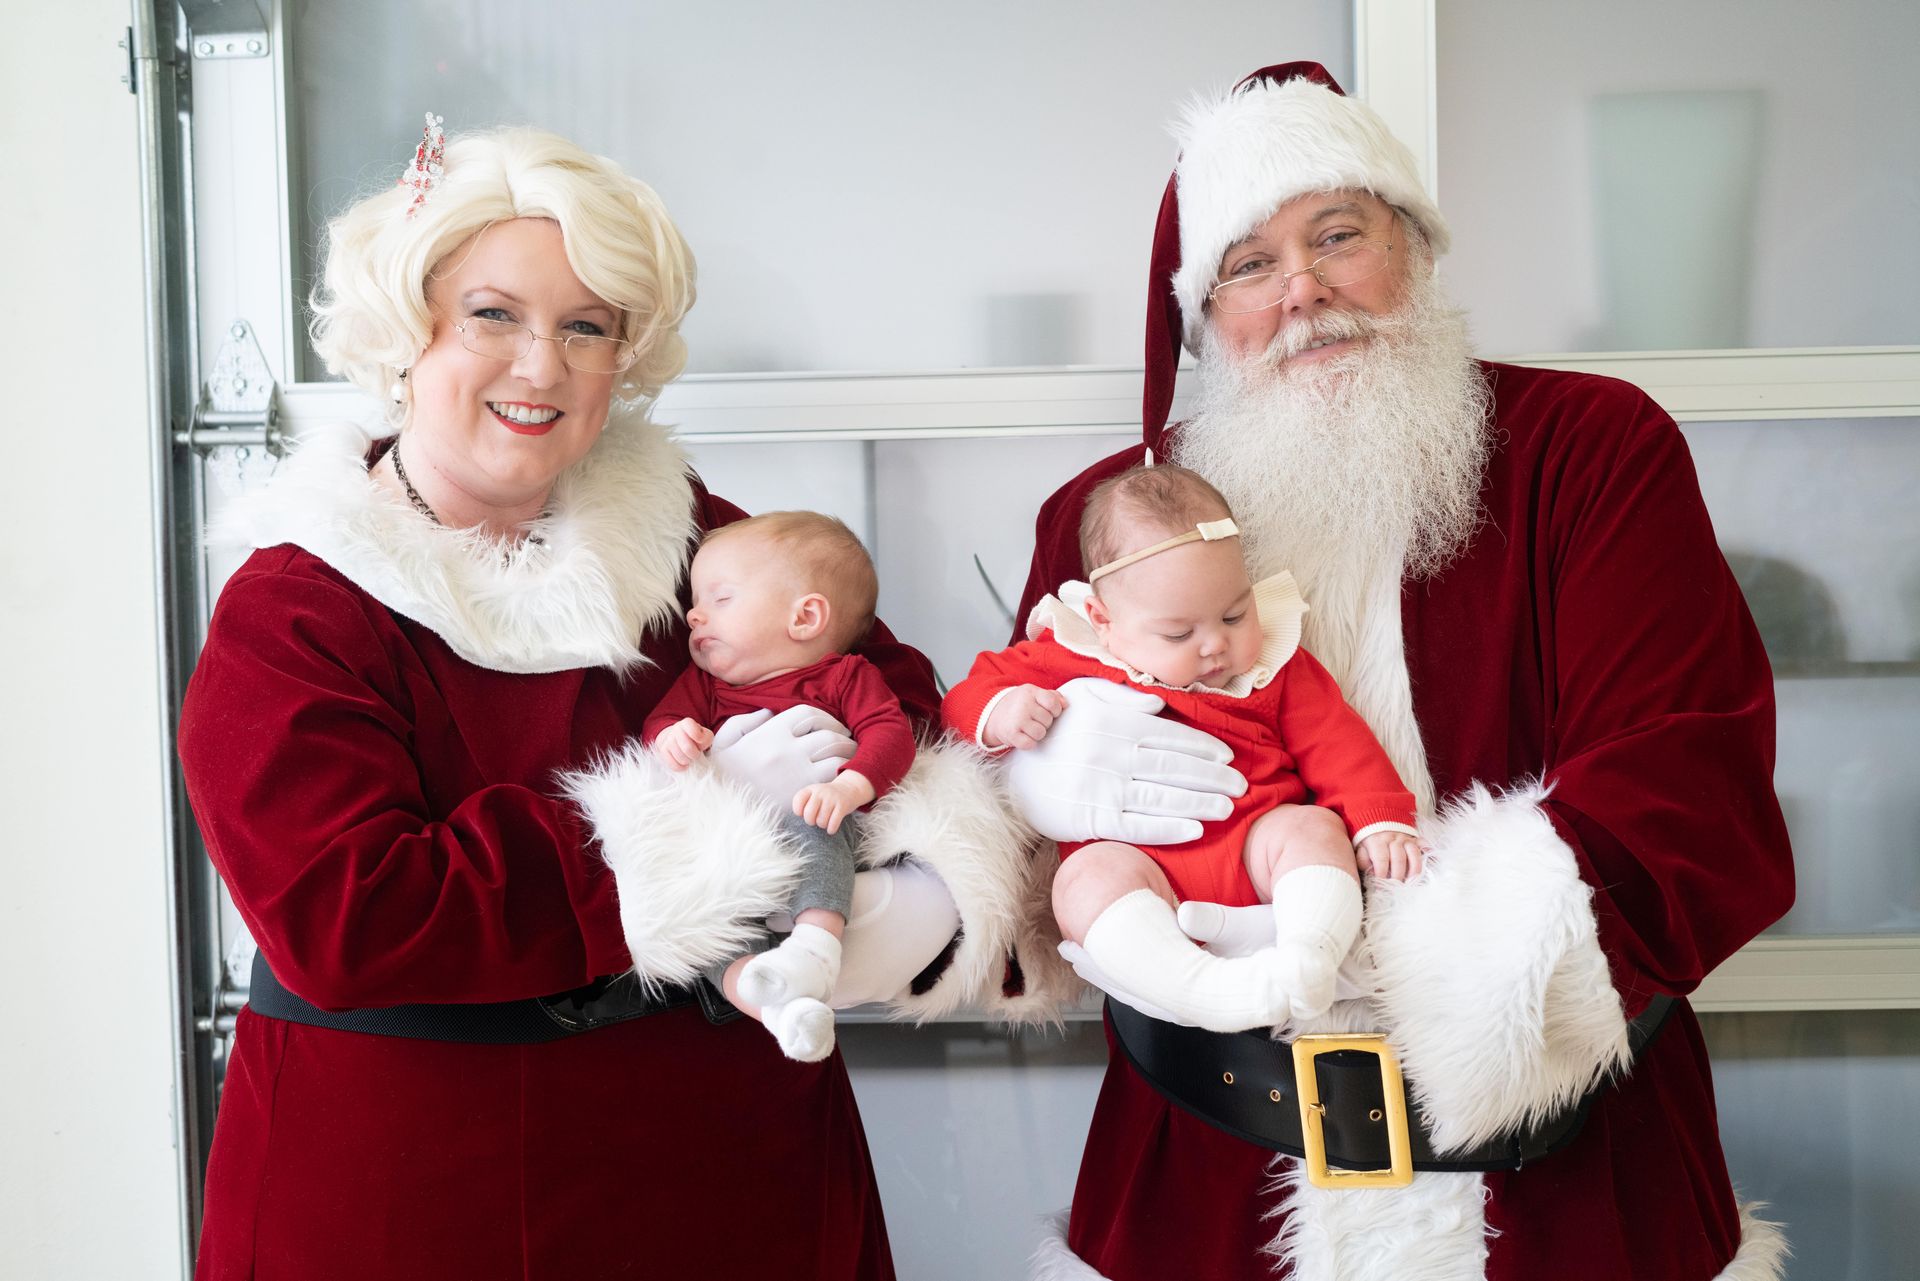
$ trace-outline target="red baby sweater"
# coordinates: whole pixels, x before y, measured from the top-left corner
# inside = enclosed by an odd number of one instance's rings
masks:
[[[873,665],[857,655],[833,654],[809,666],[747,685],[731,686],[690,664],[643,723],[643,738],[649,743],[669,726],[687,716],[712,729],[733,715],[764,709],[779,711],[806,704],[836,717],[846,725],[856,744],[856,754],[841,767],[857,771],[873,785],[878,800],[903,778],[914,760],[915,744],[911,726],[899,702]]]
[[[1134,685],[1166,699],[1165,717],[1214,735],[1234,750],[1232,765],[1248,778],[1248,792],[1235,800],[1229,818],[1203,823],[1201,837],[1182,845],[1140,847],[1166,872],[1177,896],[1243,906],[1259,901],[1240,857],[1252,821],[1279,804],[1312,803],[1335,811],[1353,835],[1379,823],[1414,824],[1415,802],[1364,720],[1346,704],[1333,677],[1309,653],[1296,649],[1271,681],[1241,697],[1189,689]],[[980,718],[993,696],[1002,690],[1027,683],[1053,689],[1074,678],[1091,676],[1126,683],[1123,669],[1065,648],[1049,629],[1004,651],[980,654],[967,677],[951,689],[943,704],[943,721],[977,743]],[[1062,843],[1063,858],[1087,843]]]

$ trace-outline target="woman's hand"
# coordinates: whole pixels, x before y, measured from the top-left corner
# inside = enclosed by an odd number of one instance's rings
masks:
[[[1037,747],[1013,753],[1007,781],[1015,804],[1040,833],[1056,840],[1111,839],[1135,844],[1172,845],[1198,838],[1202,820],[1225,819],[1231,812],[1231,799],[1246,792],[1246,779],[1229,765],[1232,750],[1212,735],[1158,717],[1165,701],[1148,693],[1099,678],[1082,677],[1060,687],[1067,706]]]
[[[707,755],[714,766],[731,777],[755,787],[784,807],[799,791],[813,784],[831,781],[857,748],[843,723],[814,707],[800,705],[775,714],[764,709],[730,718],[719,726]]]

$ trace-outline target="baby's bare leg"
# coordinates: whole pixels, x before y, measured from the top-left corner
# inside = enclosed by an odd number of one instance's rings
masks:
[[[1136,847],[1101,841],[1070,855],[1056,874],[1052,903],[1064,936],[1082,945],[1088,956],[1118,989],[1144,1004],[1179,1013],[1197,1025],[1222,1032],[1270,1026],[1288,1016],[1291,995],[1278,983],[1272,952],[1245,958],[1218,958],[1199,947],[1180,930],[1175,916],[1176,898],[1163,871]]]
[[[1172,909],[1178,903],[1165,873],[1141,849],[1119,842],[1105,841],[1091,844],[1071,854],[1056,872],[1052,890],[1052,906],[1063,937],[1084,945],[1088,930],[1105,909],[1122,897],[1138,890],[1149,890]]]
[[[1277,965],[1292,997],[1291,1012],[1296,1019],[1318,1016],[1332,1003],[1337,968],[1357,937],[1362,918],[1362,903],[1353,849],[1344,823],[1334,812],[1311,805],[1284,805],[1261,816],[1249,831],[1242,857],[1258,894],[1273,905]]]
[[[1320,865],[1339,868],[1357,879],[1357,869],[1352,845],[1344,823],[1334,812],[1318,806],[1291,804],[1277,806],[1253,822],[1243,849],[1243,861],[1261,901],[1271,903],[1275,898],[1273,887],[1286,873],[1303,867]]]

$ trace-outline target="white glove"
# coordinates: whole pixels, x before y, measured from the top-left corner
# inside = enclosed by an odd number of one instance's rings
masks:
[[[1275,920],[1273,908],[1265,904],[1240,907],[1229,907],[1213,902],[1193,900],[1179,904],[1176,918],[1183,932],[1223,958],[1243,956],[1275,944]],[[1342,961],[1336,975],[1334,999],[1340,1001],[1362,998],[1368,994],[1370,986],[1364,937],[1358,940]]]
[[[937,875],[919,863],[907,861],[889,867],[857,873],[843,943],[842,965],[831,1003],[836,1009],[908,995],[909,984],[944,950],[960,927],[960,918],[949,891]]]
[[[1119,1002],[1153,1018],[1182,1026],[1199,1026],[1196,1022],[1136,996],[1119,985],[1096,963],[1080,944],[1064,939],[1057,947],[1059,954],[1066,959],[1081,979]]]
[[[1165,700],[1146,692],[1098,678],[1084,676],[1059,687],[1068,704],[1038,747],[1013,752],[1008,775],[1009,790],[1017,807],[1041,834],[1059,841],[1110,839],[1136,844],[1173,845],[1199,838],[1202,820],[1228,818],[1232,799],[1246,792],[1246,779],[1229,765],[1233,752],[1213,735],[1158,717]]]
[[[718,770],[761,791],[784,812],[796,793],[808,785],[831,781],[857,749],[844,724],[812,706],[798,705],[775,714],[765,709],[732,717],[719,726],[707,756]]]
[[[1241,957],[1275,945],[1273,909],[1265,904],[1237,907],[1197,900],[1180,903],[1176,917],[1183,932],[1221,957]],[[1182,1026],[1201,1026],[1180,1011],[1164,1009],[1119,987],[1076,942],[1064,941],[1058,945],[1059,954],[1068,961],[1081,979],[1115,999],[1156,1019]],[[1335,1000],[1357,999],[1367,994],[1365,967],[1357,946],[1342,963],[1336,977]]]

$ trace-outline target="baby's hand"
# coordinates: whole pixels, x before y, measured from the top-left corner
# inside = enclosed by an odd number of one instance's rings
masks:
[[[1055,720],[1066,708],[1066,698],[1057,691],[1029,684],[1012,688],[995,704],[980,734],[982,744],[991,749],[1011,748],[1028,749],[1035,747],[1045,738]]]
[[[1418,838],[1400,832],[1384,831],[1374,833],[1361,841],[1356,851],[1356,862],[1361,871],[1385,878],[1404,881],[1418,874],[1423,867],[1425,847]]]
[[[683,718],[662,731],[654,740],[653,747],[656,754],[672,771],[679,772],[685,770],[708,749],[714,739],[714,733],[691,718]]]
[[[845,817],[876,798],[876,790],[870,781],[856,771],[842,770],[832,781],[803,787],[793,798],[793,812],[810,824],[836,834]]]

